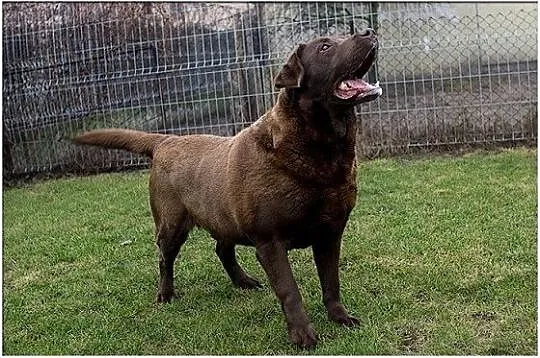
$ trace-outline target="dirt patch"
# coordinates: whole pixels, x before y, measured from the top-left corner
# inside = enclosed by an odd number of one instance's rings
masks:
[[[481,312],[475,312],[470,315],[475,319],[482,321],[491,321],[495,319],[496,318],[496,314],[493,312],[485,312],[479,311]]]
[[[398,328],[396,332],[400,340],[399,343],[399,349],[401,353],[407,354],[411,354],[419,352],[425,341],[425,336],[418,328],[409,326],[407,327]]]

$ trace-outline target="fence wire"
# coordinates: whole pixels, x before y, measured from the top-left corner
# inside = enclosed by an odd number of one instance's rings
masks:
[[[537,9],[482,15],[476,12],[456,17],[449,4],[403,3],[304,3],[231,3],[3,3],[3,176],[46,172],[136,167],[149,165],[146,158],[121,151],[74,147],[69,140],[73,135],[95,128],[118,127],[177,134],[209,133],[219,135],[233,135],[254,121],[273,105],[277,93],[272,84],[273,76],[297,44],[322,35],[345,35],[371,26],[379,34],[380,50],[376,65],[367,76],[382,83],[383,97],[357,108],[359,153],[372,156],[384,152],[404,152],[412,148],[483,143],[536,141],[537,132]]]

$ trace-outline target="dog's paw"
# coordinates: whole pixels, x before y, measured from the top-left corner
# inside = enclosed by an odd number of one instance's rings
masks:
[[[261,283],[255,279],[252,278],[246,275],[236,280],[234,283],[235,286],[241,289],[259,289],[263,287]]]
[[[305,326],[294,326],[289,328],[288,331],[289,337],[292,342],[299,347],[303,349],[310,349],[315,347],[318,341],[316,332],[310,325]]]
[[[337,305],[334,309],[328,311],[328,316],[330,320],[348,327],[352,327],[360,325],[360,321],[356,318],[348,314],[347,310],[341,305]]]
[[[158,291],[157,295],[156,296],[156,303],[169,303],[178,296],[173,292],[175,291]]]
[[[352,327],[360,325],[360,321],[356,318],[350,315],[345,311],[345,312],[336,313],[330,314],[328,315],[330,320],[337,323],[348,327]]]
[[[360,325],[360,321],[356,318],[347,314],[348,315],[337,317],[331,317],[330,319],[333,321],[348,327],[352,327]]]

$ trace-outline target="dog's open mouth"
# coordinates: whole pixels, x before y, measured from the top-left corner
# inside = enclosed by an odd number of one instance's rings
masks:
[[[382,93],[382,89],[379,85],[378,81],[374,84],[370,84],[362,79],[368,71],[374,60],[376,51],[372,50],[366,57],[360,67],[352,75],[348,76],[340,82],[338,84],[334,92],[335,96],[343,100],[356,99],[361,99],[370,96],[379,97]]]
[[[378,81],[372,85],[361,79],[349,79],[341,82],[338,87],[334,92],[337,97],[341,99],[361,98],[366,97],[371,95],[375,95],[379,96],[382,94],[382,90],[380,86]]]

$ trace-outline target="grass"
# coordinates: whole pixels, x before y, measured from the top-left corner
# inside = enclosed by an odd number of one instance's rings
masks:
[[[233,288],[214,254],[214,242],[204,231],[193,231],[176,266],[176,282],[182,298],[166,306],[153,303],[157,282],[157,254],[153,241],[153,223],[147,203],[147,172],[113,174],[42,182],[3,191],[3,353],[11,355],[105,355],[264,354],[367,355],[397,354],[450,355],[535,355],[537,351],[537,233],[536,150],[516,149],[492,153],[477,153],[464,156],[411,159],[382,159],[361,164],[358,171],[359,197],[345,233],[341,261],[342,294],[344,303],[364,324],[358,329],[348,329],[329,322],[321,301],[319,285],[309,249],[290,252],[290,256],[307,311],[321,339],[316,349],[305,353],[289,344],[280,308],[256,259],[252,248],[239,248],[239,259],[249,273],[262,280],[265,289],[246,292]]]

